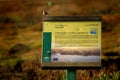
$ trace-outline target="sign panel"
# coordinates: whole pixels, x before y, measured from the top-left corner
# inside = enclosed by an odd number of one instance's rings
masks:
[[[43,39],[42,56],[42,67],[45,68],[72,68],[91,67],[100,67],[101,65],[101,27],[101,17],[99,16],[46,16],[43,20]]]

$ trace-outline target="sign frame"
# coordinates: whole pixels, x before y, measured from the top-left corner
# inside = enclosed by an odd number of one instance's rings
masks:
[[[43,22],[42,26],[43,25],[42,40],[42,50],[41,63],[42,69],[69,69],[73,68],[78,69],[84,68],[82,69],[89,68],[100,68],[101,66],[101,34],[102,20],[101,16],[45,16],[43,19],[42,23]],[[99,54],[100,52],[99,56],[100,60],[99,62],[52,62],[51,58],[51,54],[53,53],[51,49],[53,44],[52,41],[53,40],[52,37],[53,37],[52,32],[45,32],[45,28],[46,30],[45,26],[48,27],[50,29],[49,23],[48,26],[46,26],[45,22],[52,23],[57,22],[55,23],[60,22],[65,22],[63,23],[70,22],[99,22],[100,24],[99,29],[100,29],[99,33],[100,32],[99,38],[100,40],[99,45],[100,43],[100,49],[99,52],[100,50]],[[56,58],[54,58],[54,60],[59,60]],[[94,32],[90,32],[93,33],[94,35]],[[59,25],[58,27],[60,28]]]

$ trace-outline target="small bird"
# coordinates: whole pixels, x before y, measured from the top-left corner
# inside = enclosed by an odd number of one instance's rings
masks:
[[[46,16],[47,14],[48,16],[48,12],[44,10],[42,11],[42,15]]]

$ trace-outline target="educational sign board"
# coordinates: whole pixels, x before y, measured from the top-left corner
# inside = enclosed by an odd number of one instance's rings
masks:
[[[42,68],[78,68],[82,68],[93,67],[93,68],[102,66],[101,65],[101,27],[102,23],[101,18],[100,16],[47,16],[43,18],[43,36],[42,34],[43,39],[42,44]]]

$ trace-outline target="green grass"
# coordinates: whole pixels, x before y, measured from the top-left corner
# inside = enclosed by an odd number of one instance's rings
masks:
[[[0,65],[4,67],[8,67],[6,66],[12,67],[16,65],[19,61],[23,61],[20,59],[15,59],[9,58],[11,59],[0,60]]]
[[[110,73],[110,75],[107,75],[102,72],[102,71],[98,74],[100,75],[96,78],[92,78],[89,80],[120,80],[120,71],[114,72],[115,73]]]

